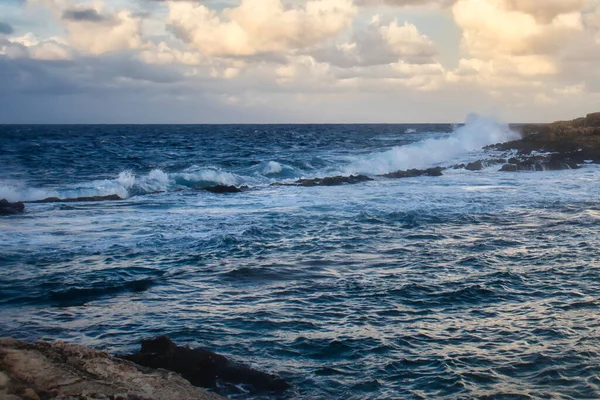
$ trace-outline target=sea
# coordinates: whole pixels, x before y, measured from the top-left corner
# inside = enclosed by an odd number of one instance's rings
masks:
[[[452,166],[506,155],[484,147],[520,137],[510,125],[488,118],[472,116],[464,124],[372,125],[0,125],[0,198],[16,201],[118,194],[124,200],[63,203],[27,203],[25,214],[0,217],[0,334],[30,341],[55,340],[81,344],[119,354],[137,350],[141,339],[166,334],[179,344],[207,348],[287,380],[294,388],[284,393],[250,393],[243,386],[228,396],[237,399],[600,399],[600,166],[587,163],[577,170],[501,173],[499,164],[472,172]],[[340,186],[285,186],[299,179],[359,174],[370,176],[372,181]],[[386,178],[379,175],[400,170],[447,166],[441,177]],[[212,193],[198,188],[219,185],[248,186],[242,193]]]

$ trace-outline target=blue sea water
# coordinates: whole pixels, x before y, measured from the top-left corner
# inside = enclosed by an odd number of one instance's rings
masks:
[[[499,156],[483,146],[516,138],[516,134],[503,124],[475,117],[464,126],[430,125],[0,126],[0,197],[13,201],[118,194],[123,201],[28,204],[25,214],[0,218],[0,335],[32,340],[66,340],[119,353],[136,350],[142,337],[167,334],[178,343],[206,347],[286,378],[295,387],[280,398],[319,399],[593,398],[600,398],[600,167],[586,164],[581,170],[505,173],[496,166],[476,172],[448,168],[442,177],[422,177],[393,180],[375,175],[411,168],[446,166]],[[359,173],[374,177],[374,181],[334,187],[275,186],[271,183]],[[214,184],[250,186],[244,193],[216,194],[194,189]],[[268,398],[237,393],[235,398]]]

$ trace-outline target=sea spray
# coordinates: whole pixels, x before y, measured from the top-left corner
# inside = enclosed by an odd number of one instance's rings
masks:
[[[373,153],[366,156],[362,156],[341,170],[343,175],[356,174],[369,174],[374,175],[415,168],[426,168],[446,162],[450,162],[470,152],[479,150],[488,145],[519,139],[519,134],[509,128],[507,124],[499,122],[493,119],[470,114],[467,118],[465,125],[456,129],[449,137],[429,139],[403,146],[396,147],[384,152]]]

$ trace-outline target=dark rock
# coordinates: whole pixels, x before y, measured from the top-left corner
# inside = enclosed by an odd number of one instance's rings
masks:
[[[120,357],[143,366],[153,368],[161,368],[179,373],[193,385],[215,389],[219,387],[218,382],[249,385],[251,392],[272,391],[282,391],[290,388],[289,384],[282,379],[274,375],[259,371],[233,361],[223,356],[206,349],[200,348],[192,349],[188,347],[177,346],[171,339],[165,336],[161,336],[156,338],[142,341],[141,351],[130,355]]]
[[[551,171],[569,169],[577,169],[581,168],[577,163],[569,158],[565,158],[560,154],[553,154],[549,155],[544,155],[528,156],[514,157],[508,160],[509,161],[500,171]]]
[[[582,163],[585,159],[600,164],[600,113],[593,113],[584,118],[580,118],[570,121],[558,121],[550,124],[538,125],[525,125],[520,127],[522,139],[510,142],[488,146],[487,148],[499,150],[516,150],[521,155],[529,156],[532,152],[553,153],[557,154],[564,159],[569,159],[575,163]]]
[[[23,202],[9,202],[9,201],[5,199],[1,199],[0,202],[0,215],[12,215],[22,213],[24,212],[25,206]]]
[[[41,200],[31,201],[26,202],[28,203],[51,203],[62,202],[60,203],[69,202],[82,202],[105,201],[111,201],[124,200],[119,196],[115,194],[114,195],[85,197],[71,198],[62,199],[55,197],[51,197]]]
[[[500,170],[500,171],[507,172],[515,172],[519,170],[519,167],[515,164],[504,164]]]
[[[586,116],[585,121],[585,126],[588,127],[600,127],[600,112],[595,112],[597,113],[591,113]]]
[[[276,186],[304,186],[308,187],[321,186],[336,186],[348,184],[356,184],[368,181],[372,181],[373,179],[367,176],[363,175],[352,175],[348,176],[339,176],[319,178],[305,179],[299,179],[294,182],[289,184],[285,183],[279,183],[273,184]]]
[[[429,176],[436,177],[441,176],[443,175],[442,170],[443,172],[444,168],[438,166],[438,167],[426,169],[424,175]]]
[[[209,192],[222,194],[223,193],[238,193],[248,188],[247,186],[243,186],[239,188],[235,186],[231,185],[232,186],[221,185],[217,185],[215,186],[208,186],[199,188],[199,190],[204,190]]]
[[[402,171],[398,171],[386,174],[380,175],[378,176],[395,179],[416,177],[423,176],[442,176],[444,168],[440,167],[434,167],[436,168],[431,168],[423,170],[417,169],[411,169]]]
[[[468,163],[465,168],[466,170],[473,171],[481,171],[479,170],[483,169],[483,163],[480,159],[479,161]]]
[[[465,164],[463,163],[464,164],[459,164],[452,167],[454,169],[463,169],[465,168]]]

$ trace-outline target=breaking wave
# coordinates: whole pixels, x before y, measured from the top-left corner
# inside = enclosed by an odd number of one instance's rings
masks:
[[[275,161],[261,161],[246,169],[241,170],[236,173],[223,170],[219,167],[193,166],[177,172],[167,172],[161,169],[154,169],[146,174],[137,174],[131,171],[122,171],[115,178],[90,181],[58,188],[31,188],[20,182],[8,181],[0,181],[0,199],[5,198],[10,201],[20,201],[41,200],[49,197],[70,198],[117,195],[123,198],[151,193],[173,191],[181,189],[192,189],[215,185],[236,186],[246,185],[257,186],[300,178],[311,178],[338,175],[351,175],[355,174],[374,175],[415,168],[426,168],[442,164],[449,165],[463,161],[475,152],[480,152],[484,146],[519,139],[519,134],[509,128],[507,124],[488,118],[472,115],[467,118],[465,125],[457,128],[451,133],[401,146],[396,146],[386,151],[335,159],[334,154],[328,154],[333,165],[324,169],[317,169],[297,167]],[[293,159],[291,163],[300,162]]]
[[[451,135],[441,138],[429,139],[403,146],[395,147],[387,151],[374,153],[361,157],[353,161],[341,171],[343,175],[358,174],[381,174],[414,168],[425,168],[462,159],[470,153],[479,150],[488,145],[520,139],[520,134],[510,129],[508,125],[493,119],[470,114],[464,126],[457,128]]]
[[[184,188],[197,188],[206,186],[225,185],[240,185],[247,182],[247,178],[213,168],[201,168],[195,166],[180,172],[168,173],[156,168],[145,175],[137,175],[129,171],[122,171],[116,178],[92,181],[77,184],[62,188],[51,189],[31,188],[20,182],[0,182],[0,198],[5,198],[10,201],[28,201],[45,199],[49,197],[68,198],[116,195],[125,198],[136,195],[176,190]]]

